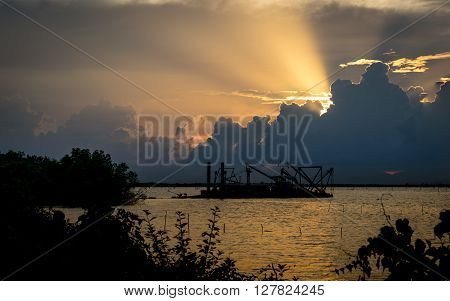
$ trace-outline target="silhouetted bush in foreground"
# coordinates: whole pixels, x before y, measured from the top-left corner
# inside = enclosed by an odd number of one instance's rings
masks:
[[[416,239],[414,243],[412,241],[413,229],[411,228],[407,219],[398,219],[393,226],[387,218],[389,225],[382,227],[377,237],[368,238],[368,244],[359,248],[358,253],[354,260],[344,267],[336,271],[337,274],[357,270],[361,270],[360,280],[365,280],[371,277],[374,268],[379,269],[386,270],[390,273],[385,280],[449,280],[450,276],[450,245],[444,241],[445,234],[450,235],[450,210],[445,210],[441,212],[439,217],[440,221],[434,228],[435,235],[439,238],[440,242],[437,246],[433,245],[429,240]]]
[[[284,265],[270,266],[262,270],[259,275],[246,274],[239,271],[232,259],[223,257],[223,253],[218,249],[219,237],[219,229],[217,225],[220,211],[217,207],[211,209],[211,217],[206,231],[202,233],[202,242],[197,246],[196,251],[192,249],[185,216],[182,212],[177,212],[176,228],[178,232],[172,239],[166,231],[157,229],[153,224],[154,217],[147,210],[143,218],[119,208],[113,214],[104,217],[87,213],[79,217],[77,223],[73,224],[66,222],[63,212],[50,210],[29,210],[20,218],[4,220],[0,224],[2,243],[0,250],[0,278],[11,280],[256,280],[283,280],[283,274],[288,268]],[[175,243],[168,244],[173,238]]]

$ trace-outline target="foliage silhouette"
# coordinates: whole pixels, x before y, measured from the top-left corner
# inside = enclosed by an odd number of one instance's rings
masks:
[[[413,231],[407,219],[399,219],[392,225],[382,227],[377,237],[368,238],[368,244],[359,248],[358,253],[352,262],[341,268],[336,270],[337,275],[346,271],[360,270],[359,280],[365,280],[371,277],[374,268],[379,269],[386,270],[390,273],[385,280],[448,280],[450,277],[450,245],[444,241],[445,234],[450,235],[450,210],[445,210],[441,212],[439,217],[440,221],[434,228],[434,232],[440,242],[436,245],[428,240],[416,239],[413,244],[412,239]]]
[[[85,149],[73,149],[71,154],[64,156],[59,162],[59,179],[58,186],[60,195],[64,195],[64,202],[70,205],[88,208],[92,206],[101,207],[107,207],[110,205],[118,205],[130,200],[134,196],[129,189],[137,183],[137,176],[134,172],[130,171],[128,166],[124,163],[117,164],[112,162],[110,155],[106,154],[102,151],[98,151],[91,152]]]
[[[8,226],[2,222],[1,228],[4,247],[0,249],[0,277],[10,280],[255,280],[256,276],[239,272],[231,258],[221,259],[222,254],[216,247],[219,234],[213,222],[218,220],[219,208],[212,208],[212,218],[209,223],[208,228],[201,236],[205,238],[195,253],[190,248],[190,240],[187,236],[185,218],[182,212],[177,213],[175,242],[174,246],[169,246],[170,239],[166,231],[157,229],[152,223],[154,219],[148,211],[143,219],[123,209],[117,209],[113,214],[106,217],[92,226],[88,226],[98,217],[90,215],[88,211],[81,216],[75,224],[67,223],[63,212],[52,210],[37,210],[28,212],[27,216]],[[71,239],[30,265],[20,270],[16,270],[28,262],[68,238]]]
[[[2,205],[11,210],[24,207],[43,206],[53,205],[79,207],[92,209],[97,208],[104,209],[114,205],[118,205],[133,199],[134,195],[130,189],[137,183],[137,177],[135,173],[129,170],[128,166],[123,163],[119,164],[113,163],[110,156],[102,151],[90,151],[86,149],[80,149],[74,148],[70,154],[65,156],[60,161],[39,156],[27,156],[23,153],[11,151],[0,155],[0,188],[2,192]]]

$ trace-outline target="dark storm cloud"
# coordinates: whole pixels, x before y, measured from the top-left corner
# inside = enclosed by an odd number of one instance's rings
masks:
[[[286,132],[273,131],[283,123],[282,119],[289,116],[297,116],[295,120],[300,121],[302,116],[309,116],[312,121],[304,141],[313,164],[323,164],[336,167],[338,181],[346,183],[366,183],[375,182],[379,183],[432,182],[450,182],[450,177],[447,171],[450,164],[448,157],[450,150],[450,122],[448,118],[450,111],[450,82],[443,85],[437,95],[436,102],[424,104],[419,102],[423,97],[423,90],[418,86],[405,91],[390,82],[387,75],[389,66],[381,63],[375,63],[367,68],[358,84],[347,80],[338,80],[333,83],[331,92],[334,105],[322,116],[317,115],[317,108],[310,105],[301,106],[295,105],[281,105],[279,117],[272,123],[265,119],[255,118],[247,127],[243,127],[229,120],[222,120],[231,132],[239,132],[238,139],[228,140],[218,133],[217,127],[208,144],[217,145],[227,154],[233,156],[239,154],[241,160],[251,162],[252,158],[245,158],[246,145],[254,145],[259,152],[284,143],[296,125],[290,124]],[[257,121],[263,121],[266,131],[262,135],[250,137],[247,132]],[[292,162],[292,158],[281,156],[274,158],[272,164]],[[402,170],[393,177],[388,177],[393,170]]]
[[[0,150],[11,149],[16,149],[26,151],[33,152],[36,140],[35,133],[43,117],[42,113],[34,111],[31,107],[30,102],[20,97],[15,97],[13,98],[0,98]]]
[[[419,104],[420,106],[420,102],[427,98],[427,94],[424,90],[423,87],[417,86],[410,86],[406,92],[407,95],[410,100],[411,104]]]
[[[46,118],[42,113],[34,112],[28,102],[19,98],[12,100],[0,100],[0,151],[19,150],[29,153],[43,154],[58,158],[69,152],[74,147],[78,147],[94,149],[102,149],[112,154],[118,160],[123,160],[134,165],[134,141],[136,122],[135,112],[131,107],[113,106],[108,102],[104,101],[84,108],[79,112],[74,114],[61,126],[53,132],[41,133],[36,133]]]
[[[411,181],[450,182],[447,170],[450,163],[447,155],[450,151],[449,134],[450,122],[447,117],[450,112],[450,100],[449,85],[443,85],[437,95],[436,103],[416,103],[423,95],[420,88],[416,88],[414,93],[410,90],[406,92],[388,81],[387,74],[388,66],[381,63],[376,63],[367,68],[360,82],[355,84],[345,80],[338,80],[331,86],[334,104],[331,109],[312,125],[305,142],[316,163],[329,162],[335,165],[339,175],[348,182],[389,182],[393,181],[393,178],[386,179],[382,172],[388,170],[402,170],[401,174],[396,175],[396,180],[400,183]]]
[[[276,119],[272,120],[268,117],[262,117],[254,116],[253,119],[246,124],[242,125],[229,118],[221,118],[216,123],[212,135],[205,143],[198,146],[194,151],[200,153],[199,157],[202,163],[206,163],[206,161],[213,161],[217,164],[223,161],[229,165],[245,165],[245,163],[262,164],[276,164],[283,163],[310,164],[310,158],[303,144],[303,138],[307,131],[311,120],[319,118],[322,107],[319,102],[307,101],[304,105],[300,106],[296,104],[281,104],[279,113]],[[207,159],[203,159],[202,154],[211,153],[213,155]]]
[[[351,182],[367,181],[370,177],[383,182],[383,171],[396,169],[402,170],[414,160],[415,118],[415,113],[405,92],[398,86],[389,82],[387,74],[389,67],[381,63],[375,63],[367,68],[359,83],[354,84],[346,80],[338,80],[333,83],[331,91],[334,104],[328,112],[322,116],[319,121],[312,125],[312,130],[306,143],[311,146],[311,152],[319,154],[314,158],[319,161],[325,160],[329,162],[334,162],[341,175]],[[355,167],[360,170],[360,172],[355,172]]]
[[[136,114],[133,108],[125,106],[114,106],[105,100],[95,105],[91,105],[84,108],[79,112],[74,114],[61,126],[54,132],[43,134],[39,137],[41,152],[45,154],[50,154],[55,157],[60,157],[66,153],[70,152],[72,147],[77,147],[93,149],[101,149],[111,154],[115,160],[125,161],[130,164],[135,164],[135,147],[136,121]]]
[[[377,63],[368,67],[358,84],[344,79],[333,82],[331,93],[334,104],[324,115],[320,116],[317,102],[308,102],[305,106],[291,105],[281,105],[279,117],[272,122],[268,117],[254,117],[247,126],[240,125],[227,118],[222,118],[215,124],[213,135],[193,152],[213,144],[215,153],[227,156],[239,156],[240,163],[251,162],[285,143],[287,139],[305,116],[311,120],[304,142],[313,164],[323,164],[336,167],[338,181],[360,183],[379,182],[450,182],[447,170],[450,166],[448,155],[450,151],[450,120],[450,82],[442,85],[434,103],[414,103],[411,97],[421,94],[420,87],[406,92],[390,82],[387,74],[389,66]],[[25,101],[2,100],[0,131],[2,139],[1,151],[13,148],[48,154],[58,157],[69,151],[71,147],[85,147],[93,149],[103,149],[112,154],[114,159],[128,162],[140,175],[142,180],[157,180],[175,170],[175,166],[136,167],[136,116],[132,107],[114,106],[105,101],[85,108],[74,115],[54,132],[35,135],[34,130],[39,127],[43,115],[33,111]],[[195,165],[186,169],[171,180],[182,181],[203,181],[203,169]],[[279,154],[269,158],[273,164],[293,162],[291,157]],[[388,177],[386,171],[401,170],[395,177]],[[286,123],[290,116],[295,116],[294,123]],[[175,151],[168,148],[166,152]]]

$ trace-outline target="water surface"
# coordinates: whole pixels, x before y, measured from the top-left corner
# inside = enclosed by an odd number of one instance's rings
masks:
[[[175,211],[182,211],[190,216],[190,235],[193,240],[193,246],[200,242],[201,232],[205,231],[211,207],[218,206],[221,211],[220,225],[221,229],[221,240],[220,249],[237,261],[237,267],[246,272],[257,272],[260,268],[272,263],[279,263],[291,265],[290,276],[296,275],[302,280],[340,280],[344,279],[357,280],[358,273],[353,273],[337,276],[334,271],[350,261],[350,255],[355,254],[359,246],[365,243],[368,237],[376,235],[380,227],[387,223],[381,208],[381,198],[386,211],[393,221],[398,218],[408,218],[414,230],[414,238],[419,237],[436,241],[433,232],[433,227],[438,221],[439,212],[445,208],[450,210],[450,190],[445,188],[334,188],[334,199],[257,199],[231,200],[171,199],[174,192],[185,192],[190,195],[199,194],[199,188],[183,188],[170,189],[164,188],[144,188],[145,195],[159,198],[144,200],[126,208],[134,213],[142,214],[142,210],[147,209],[156,217],[155,224],[162,228],[164,224],[164,218],[167,210],[167,229],[170,236],[175,236]],[[74,219],[81,212],[75,208],[67,211],[69,218]],[[386,275],[377,272],[373,279],[383,279]]]

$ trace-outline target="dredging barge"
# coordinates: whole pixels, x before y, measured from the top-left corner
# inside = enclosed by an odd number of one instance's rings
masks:
[[[207,177],[206,189],[202,190],[200,195],[192,196],[183,195],[183,198],[206,198],[229,199],[258,198],[328,198],[333,197],[332,193],[327,192],[327,188],[333,184],[334,172],[333,168],[324,171],[322,166],[298,166],[288,165],[282,166],[278,174],[272,175],[256,167],[249,164],[245,165],[246,182],[242,183],[240,178],[235,173],[234,168],[225,167],[224,163],[221,163],[220,168],[214,172],[214,179],[211,183],[211,164],[207,163]],[[251,172],[255,172],[270,180],[268,183],[251,183]]]

